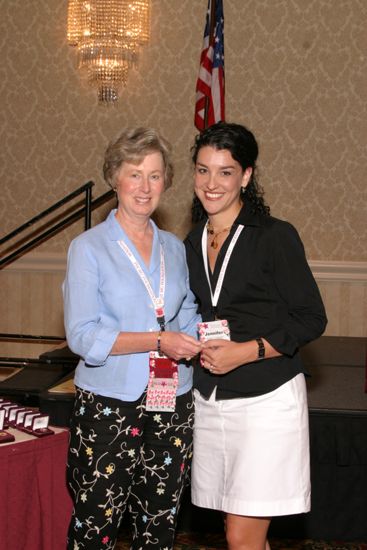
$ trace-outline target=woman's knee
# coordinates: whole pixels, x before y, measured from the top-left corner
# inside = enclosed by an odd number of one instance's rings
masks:
[[[228,548],[230,550],[265,550],[269,548],[267,545],[267,533],[270,523],[270,519],[262,518],[253,518],[241,516],[228,515],[226,523],[226,537]]]
[[[229,550],[235,550],[241,548],[244,543],[243,537],[237,529],[233,528],[229,528],[229,530],[227,526],[226,533],[226,537],[227,545]]]

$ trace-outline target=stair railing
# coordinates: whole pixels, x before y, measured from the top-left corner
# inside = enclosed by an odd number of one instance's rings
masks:
[[[77,197],[85,192],[84,202],[83,206],[70,214],[68,211],[61,213],[57,219],[50,222],[46,229],[30,240],[26,238],[21,241],[20,244],[7,247],[14,250],[0,259],[0,270],[15,260],[76,221],[84,217],[84,230],[91,228],[91,214],[93,210],[106,202],[116,195],[112,189],[92,201],[92,192],[93,182],[89,181],[48,208],[32,218],[0,239],[0,246],[21,234],[38,222],[57,210]],[[63,341],[66,337],[0,333],[0,341],[39,341],[37,342]],[[0,357],[0,361],[5,360],[11,361],[13,359]]]
[[[77,219],[84,215],[85,219],[85,229],[89,229],[91,225],[91,214],[92,192],[93,182],[89,181],[53,205],[32,218],[8,234],[4,237],[0,239],[0,245],[4,244],[31,227],[42,219],[49,215],[71,201],[78,196],[85,192],[85,205],[81,209],[64,219],[60,223],[56,223],[36,237],[22,246],[20,246],[12,253],[0,259],[0,268],[10,263],[25,253],[53,235]]]

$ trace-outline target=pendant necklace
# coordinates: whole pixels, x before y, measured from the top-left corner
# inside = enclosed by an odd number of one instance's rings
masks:
[[[210,245],[213,249],[217,249],[218,247],[218,236],[222,233],[230,230],[231,226],[225,228],[217,232],[215,232],[209,220],[208,219],[207,228],[207,233],[214,237],[213,238]]]

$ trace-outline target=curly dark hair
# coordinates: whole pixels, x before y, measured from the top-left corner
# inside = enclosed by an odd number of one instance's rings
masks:
[[[257,182],[255,173],[256,169],[256,162],[258,155],[258,146],[255,138],[252,132],[245,127],[241,125],[233,123],[220,122],[211,126],[196,136],[194,144],[191,150],[193,163],[196,164],[198,154],[200,149],[205,146],[210,146],[219,150],[229,150],[232,156],[241,166],[244,172],[248,167],[252,167],[252,172],[249,182],[244,191],[241,190],[240,197],[242,201],[246,200],[250,203],[252,212],[270,216],[270,207],[266,205],[263,197],[264,191]],[[192,206],[192,221],[195,223],[208,217],[197,196],[194,195]]]

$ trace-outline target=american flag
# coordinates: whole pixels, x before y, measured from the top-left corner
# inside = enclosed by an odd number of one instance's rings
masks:
[[[222,0],[208,0],[208,5],[202,50],[201,55],[199,73],[196,88],[195,125],[200,131],[225,118],[224,91],[224,24],[223,5]],[[214,13],[214,21],[211,20]]]

